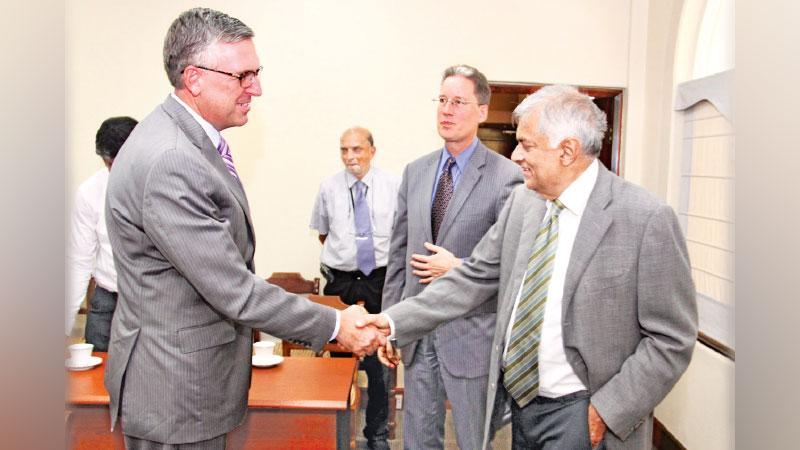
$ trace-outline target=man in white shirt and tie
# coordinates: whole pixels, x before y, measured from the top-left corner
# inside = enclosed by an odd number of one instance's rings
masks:
[[[81,184],[76,193],[71,222],[68,258],[69,282],[66,299],[65,334],[69,337],[74,326],[76,315],[86,294],[89,281],[94,276],[95,288],[89,301],[84,335],[86,342],[93,344],[96,351],[107,351],[112,317],[116,306],[117,292],[117,277],[105,221],[105,202],[107,181],[114,159],[123,143],[137,124],[136,119],[126,117],[112,117],[103,121],[96,134],[95,143],[96,153],[103,161],[105,167],[99,170]]]
[[[387,260],[400,181],[398,177],[372,166],[371,162],[376,152],[372,135],[369,130],[361,127],[352,127],[344,132],[340,140],[341,159],[346,169],[326,179],[321,183],[309,226],[318,231],[320,241],[323,245],[321,256],[321,270],[327,281],[323,292],[327,295],[339,295],[347,305],[363,300],[365,308],[372,314],[380,312]],[[364,357],[362,365],[368,376],[368,400],[364,432],[369,449],[388,449],[387,434],[388,406],[386,372],[375,355]]]

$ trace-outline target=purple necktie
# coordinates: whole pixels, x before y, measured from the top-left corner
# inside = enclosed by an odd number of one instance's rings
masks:
[[[358,269],[367,276],[375,269],[376,265],[374,246],[372,234],[369,207],[366,201],[366,185],[362,182],[358,180],[355,184],[356,195],[354,204],[356,241],[357,256],[356,256]]]
[[[438,183],[431,211],[432,221],[432,233],[433,243],[437,242],[439,228],[446,212],[449,203],[453,195],[454,186],[451,171],[452,166],[455,164],[455,160],[451,155],[447,160],[442,170]]]
[[[224,138],[220,135],[220,142],[217,148],[218,152],[230,173],[235,177],[233,178],[239,179],[238,175],[233,162],[231,153],[230,148]]]

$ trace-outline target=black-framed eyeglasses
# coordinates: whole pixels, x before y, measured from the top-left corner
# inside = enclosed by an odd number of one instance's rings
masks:
[[[458,97],[452,98],[454,99],[449,99],[445,96],[440,96],[437,98],[432,99],[432,101],[437,103],[439,107],[444,108],[449,102],[453,105],[456,110],[466,105],[471,104],[480,104],[476,101],[468,101]]]
[[[198,68],[226,75],[238,79],[242,88],[246,88],[250,87],[254,83],[260,72],[263,68],[263,66],[259,66],[255,71],[245,71],[239,74],[232,73],[215,69],[205,67],[197,65],[194,66]]]

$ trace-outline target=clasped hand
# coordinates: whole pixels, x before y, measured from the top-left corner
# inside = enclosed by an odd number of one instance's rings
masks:
[[[385,330],[365,322],[362,326],[356,326],[356,321],[363,321],[363,318],[370,316],[361,305],[352,305],[341,312],[339,331],[336,337],[337,342],[359,357],[373,354],[378,347],[386,344],[389,333],[388,324]]]
[[[385,316],[381,314],[370,314],[360,317],[356,323],[356,327],[361,328],[376,328],[383,336],[389,336],[391,333],[389,322]],[[390,368],[394,368],[400,363],[401,359],[400,350],[396,348],[389,339],[385,339],[383,343],[377,348],[378,352],[377,355],[382,364]]]

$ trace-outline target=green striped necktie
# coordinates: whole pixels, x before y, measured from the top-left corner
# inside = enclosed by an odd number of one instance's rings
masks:
[[[504,384],[508,392],[521,408],[525,406],[537,395],[539,386],[538,353],[548,289],[553,269],[558,237],[558,216],[565,207],[557,198],[553,203],[548,217],[539,227],[528,264],[504,362]]]

